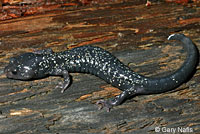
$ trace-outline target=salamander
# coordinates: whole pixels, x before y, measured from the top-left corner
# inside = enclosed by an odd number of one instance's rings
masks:
[[[178,70],[173,73],[163,77],[154,78],[150,77],[146,77],[135,72],[125,65],[118,59],[109,52],[99,47],[89,46],[83,46],[60,52],[53,52],[52,49],[47,49],[41,50],[34,52],[25,53],[16,57],[10,58],[9,64],[5,67],[4,71],[7,77],[8,78],[22,80],[29,80],[41,78],[49,76],[63,76],[65,82],[57,84],[56,88],[61,88],[62,93],[69,87],[70,81],[69,72],[89,73],[98,77],[104,80],[108,83],[115,87],[119,88],[122,92],[121,94],[113,98],[106,100],[101,100],[97,101],[97,104],[100,105],[100,109],[106,107],[108,111],[114,106],[122,104],[127,98],[142,94],[149,94],[162,93],[174,89],[182,84],[188,80],[194,72],[198,62],[198,50],[194,43],[187,37],[183,34],[173,34],[168,37],[168,40],[176,40],[181,41],[187,51],[187,57],[184,63]]]

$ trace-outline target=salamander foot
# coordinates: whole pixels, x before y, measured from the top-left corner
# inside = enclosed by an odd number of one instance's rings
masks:
[[[103,108],[104,106],[107,110],[108,113],[112,107],[115,106],[119,105],[130,95],[129,92],[125,91],[124,90],[121,94],[112,99],[106,100],[100,100],[95,103],[98,105],[100,105],[99,110]]]
[[[59,83],[55,88],[57,89],[61,89],[61,93],[65,93],[64,92],[67,88],[69,84],[68,82],[63,82],[65,83],[60,82]]]
[[[110,110],[113,106],[109,103],[109,100],[100,100],[95,103],[98,105],[100,105],[98,109],[100,110],[105,107],[107,110],[107,112],[110,112]]]
[[[61,71],[63,72],[55,71],[57,75],[60,74],[58,75],[63,75],[64,79],[64,80],[63,84],[62,82],[58,82],[60,83],[55,87],[57,88],[61,88],[62,89],[61,92],[62,93],[67,89],[70,83],[70,78],[69,74],[67,70],[65,70]]]

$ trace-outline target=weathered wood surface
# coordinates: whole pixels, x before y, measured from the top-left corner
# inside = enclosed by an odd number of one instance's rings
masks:
[[[73,9],[62,8],[53,12],[24,17],[0,22],[0,134],[9,134],[13,133],[18,134],[36,133],[41,134],[86,133],[137,133],[155,133],[155,127],[165,128],[174,128],[176,133],[180,132],[179,127],[194,133],[200,133],[200,76],[199,65],[193,78],[185,84],[173,91],[155,95],[148,95],[138,96],[127,101],[122,105],[116,107],[109,112],[105,110],[97,110],[95,103],[99,99],[112,97],[122,92],[96,77],[88,74],[72,74],[73,78],[73,82],[69,89],[62,94],[55,87],[62,78],[56,77],[50,77],[43,79],[31,81],[20,81],[7,79],[3,72],[4,67],[8,64],[9,58],[25,52],[29,52],[50,47],[55,51],[60,51],[83,45],[93,45],[102,47],[111,52],[123,62],[128,65],[135,71],[144,75],[151,76],[158,76],[165,75],[177,69],[183,62],[185,58],[185,54],[180,44],[167,41],[166,37],[172,33],[183,33],[191,38],[200,50],[200,9],[195,6],[184,6],[175,4],[159,3],[146,8],[145,1],[129,1],[122,3],[104,4],[97,6],[89,6],[77,7]]]

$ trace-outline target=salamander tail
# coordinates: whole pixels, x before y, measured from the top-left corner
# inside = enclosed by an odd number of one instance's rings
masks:
[[[147,84],[145,89],[144,90],[145,93],[160,93],[164,92],[169,91],[179,86],[188,80],[194,73],[196,69],[197,64],[199,60],[198,59],[199,55],[197,47],[195,45],[190,38],[187,37],[183,34],[173,34],[168,37],[168,40],[177,40],[183,43],[183,45],[187,52],[187,57],[185,61],[181,67],[178,70],[171,74],[167,76],[158,78],[148,78],[148,84]]]

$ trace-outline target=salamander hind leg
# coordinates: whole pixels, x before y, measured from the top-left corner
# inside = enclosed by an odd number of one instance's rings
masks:
[[[107,110],[108,113],[112,107],[115,106],[122,104],[125,100],[131,96],[135,95],[135,92],[129,91],[123,91],[121,94],[112,99],[104,100],[100,100],[95,103],[98,105],[100,105],[99,109],[102,109],[104,106]]]

